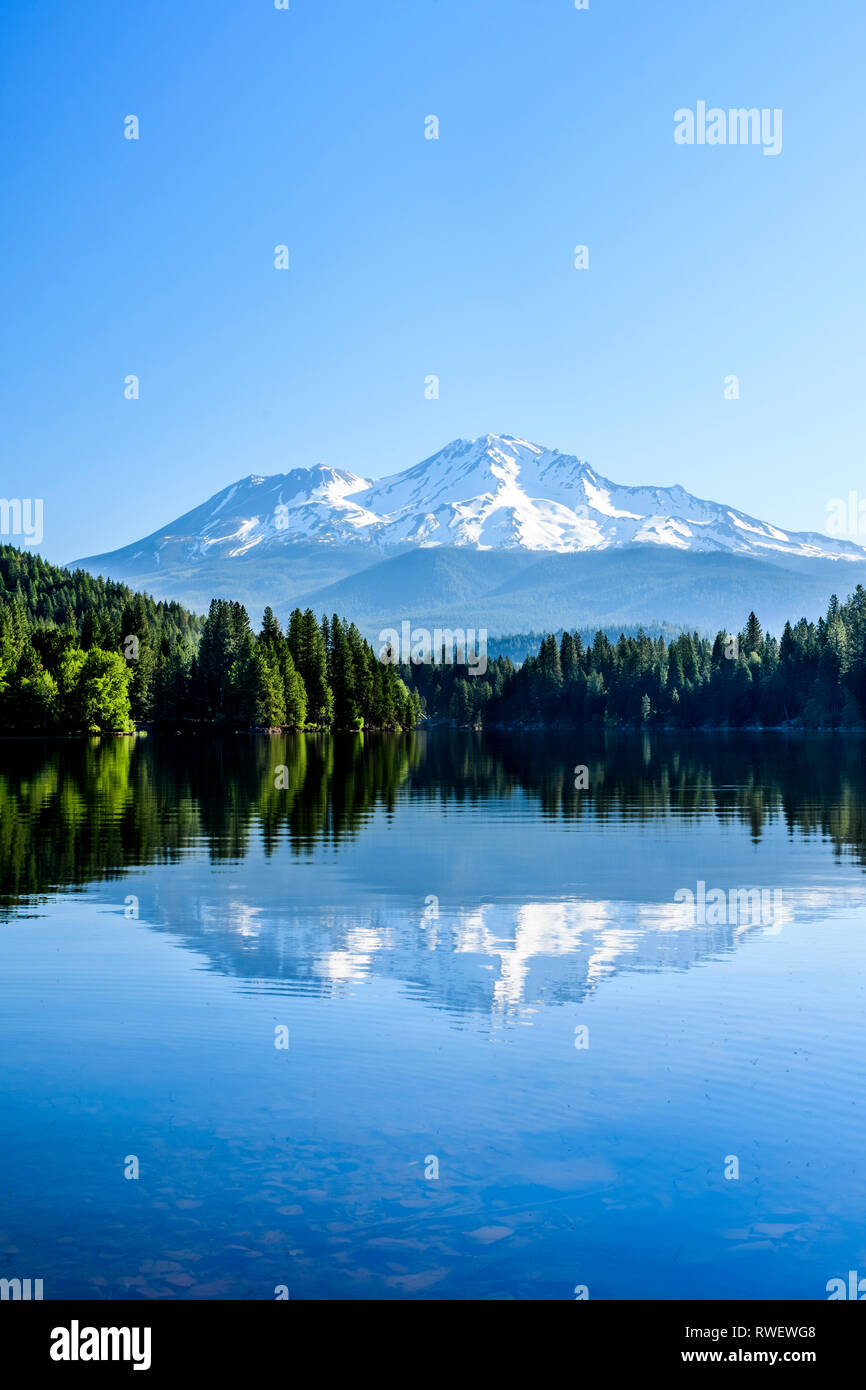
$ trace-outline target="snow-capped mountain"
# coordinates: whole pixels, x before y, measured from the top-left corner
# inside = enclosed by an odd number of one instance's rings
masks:
[[[369,481],[351,473],[322,464],[310,469],[298,468],[288,473],[265,477],[252,474],[224,489],[193,510],[134,547],[127,547],[158,564],[163,550],[168,546],[176,559],[179,547],[187,559],[217,554],[236,556],[250,552],[254,548],[301,538],[344,539],[343,531],[351,535],[364,513],[349,496],[369,487]]]
[[[365,520],[356,520],[360,534],[373,514],[380,519],[371,532],[383,544],[457,545],[486,549],[517,547],[534,551],[574,552],[649,542],[687,551],[724,551],[765,555],[770,551],[829,558],[866,559],[864,548],[815,533],[790,533],[730,507],[696,498],[681,487],[623,487],[598,474],[582,460],[511,436],[488,435],[475,440],[457,440],[415,467],[377,482],[348,499],[363,510]]]
[[[622,486],[606,478],[578,458],[508,435],[487,435],[475,440],[455,440],[431,457],[399,473],[374,481],[326,464],[268,477],[251,475],[226,488],[195,509],[139,543],[113,553],[150,571],[170,563],[267,553],[297,541],[371,547],[376,552],[415,547],[462,547],[470,549],[570,553],[646,544],[687,552],[739,554],[770,560],[784,556],[866,561],[866,551],[856,544],[817,533],[789,532],[726,505],[697,498],[680,487]],[[112,556],[92,557],[105,563]]]
[[[834,592],[844,596],[866,580],[866,548],[821,534],[790,532],[725,505],[696,498],[681,487],[621,487],[576,457],[508,435],[488,435],[475,440],[456,440],[423,462],[376,481],[324,464],[267,477],[250,474],[139,542],[76,562],[83,568],[204,612],[215,595],[245,602],[254,621],[269,603],[282,619],[295,605],[351,616],[368,636],[408,615],[419,626],[450,625],[484,627],[492,634],[524,633],[547,626],[617,626],[668,622],[705,631],[738,630],[752,607],[769,629],[779,631],[787,618],[817,618]]]

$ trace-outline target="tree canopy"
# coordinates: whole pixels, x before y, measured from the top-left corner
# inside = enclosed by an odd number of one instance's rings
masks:
[[[230,728],[414,728],[421,716],[420,700],[393,667],[383,665],[355,625],[334,616],[318,620],[311,610],[292,612],[285,635],[271,607],[265,610],[260,633],[254,633],[243,604],[214,598],[206,619],[82,571],[68,572],[13,547],[0,547],[0,728],[8,732],[128,732],[137,724],[185,726],[191,723]]]

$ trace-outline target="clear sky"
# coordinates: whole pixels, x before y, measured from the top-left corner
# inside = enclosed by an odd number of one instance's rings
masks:
[[[58,562],[117,547],[154,530],[238,477],[327,462],[375,477],[415,463],[454,437],[510,432],[578,455],[618,482],[675,484],[792,528],[825,530],[828,499],[858,488],[864,497],[864,88],[866,20],[861,0],[595,1],[583,12],[570,0],[298,0],[285,12],[268,0],[90,0],[84,5],[32,0],[4,5],[0,19],[4,309],[0,375],[3,497],[44,498],[44,553]],[[678,146],[673,139],[675,109],[708,106],[782,108],[783,149],[777,157],[751,146]],[[290,270],[274,269],[275,245],[290,246]],[[127,375],[140,377],[140,400],[123,398]],[[575,245],[589,246],[589,269],[573,268]],[[424,399],[427,375],[440,376],[439,400]],[[727,375],[739,376],[740,400],[724,399]],[[127,115],[139,117],[140,140],[123,138]],[[424,139],[426,116],[439,117],[439,140]]]

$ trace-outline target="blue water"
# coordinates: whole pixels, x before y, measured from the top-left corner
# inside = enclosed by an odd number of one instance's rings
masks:
[[[828,740],[797,744],[746,735],[722,741],[581,740],[579,736],[441,734],[399,738],[119,742],[109,745],[5,744],[0,751],[0,847],[4,890],[0,937],[0,1276],[43,1278],[45,1298],[271,1299],[284,1286],[292,1299],[569,1299],[584,1285],[592,1298],[825,1298],[827,1280],[866,1267],[866,906],[864,750]],[[770,924],[695,925],[674,901],[675,890],[697,884],[781,888],[785,910]],[[590,766],[590,791],[574,791],[575,763]],[[275,791],[273,768],[290,766],[292,786]],[[278,1027],[288,1028],[288,1048],[274,1047]]]

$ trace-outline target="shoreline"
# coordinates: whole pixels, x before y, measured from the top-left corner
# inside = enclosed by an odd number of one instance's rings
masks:
[[[866,726],[829,728],[817,726],[787,725],[759,726],[705,725],[690,727],[675,725],[610,725],[558,723],[552,724],[490,724],[482,726],[462,725],[443,720],[426,720],[413,728],[396,729],[385,727],[358,729],[317,726],[228,729],[213,726],[182,730],[142,726],[130,731],[89,732],[0,733],[0,744],[7,742],[101,741],[126,738],[275,737],[293,734],[344,735],[384,734],[402,736],[408,733],[427,733],[445,731],[456,733],[504,733],[529,734],[578,733],[584,735],[630,734],[635,735],[758,735],[765,734],[797,736],[848,737],[866,735]]]

